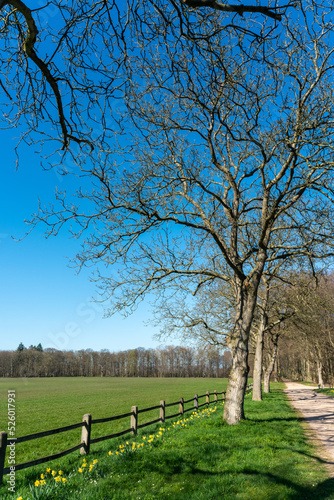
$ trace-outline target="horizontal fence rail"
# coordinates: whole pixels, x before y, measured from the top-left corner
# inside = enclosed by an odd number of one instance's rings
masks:
[[[195,411],[199,408],[212,404],[225,401],[226,391],[219,392],[215,391],[211,393],[207,391],[204,395],[199,395],[195,394],[194,398],[186,400],[181,398],[176,402],[167,404],[162,400],[159,405],[149,407],[140,409],[136,406],[132,406],[131,411],[123,414],[104,418],[92,419],[91,414],[85,414],[81,422],[16,438],[7,438],[7,432],[0,432],[0,485],[2,482],[3,475],[8,474],[13,470],[18,471],[56,459],[60,458],[79,449],[81,454],[85,455],[89,453],[91,444],[106,440],[115,438],[130,433],[136,435],[139,429],[158,423],[162,423],[169,419],[178,417],[189,411]],[[81,428],[81,439],[80,443],[66,450],[44,457],[8,467],[4,467],[7,448],[20,443],[72,430],[77,428]],[[130,417],[130,427],[122,431],[95,438],[91,438],[91,429],[93,424],[105,423]],[[159,410],[159,418],[140,424],[138,424],[138,415],[150,411]],[[179,412],[170,415],[166,415],[166,408],[170,408],[178,405]],[[246,393],[252,389],[252,384],[247,386]],[[204,403],[199,404],[199,399],[206,398]],[[194,404],[190,407],[185,409],[185,405],[190,403]],[[214,396],[213,400],[209,397]]]

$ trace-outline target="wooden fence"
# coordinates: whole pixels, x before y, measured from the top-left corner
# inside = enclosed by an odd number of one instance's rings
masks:
[[[185,400],[181,397],[177,402],[167,404],[162,400],[159,405],[141,409],[136,406],[132,406],[131,411],[127,413],[110,417],[96,419],[92,419],[91,414],[85,414],[81,422],[74,424],[28,435],[16,438],[7,438],[7,432],[0,432],[0,485],[2,482],[3,475],[8,474],[13,470],[17,471],[60,458],[79,449],[81,454],[88,454],[90,450],[90,445],[101,441],[118,437],[128,433],[137,434],[138,429],[174,418],[178,417],[189,411],[195,411],[199,408],[225,400],[225,391],[219,392],[215,391],[211,393],[207,391],[204,395],[195,395],[192,399]],[[9,467],[4,467],[7,447],[15,446],[20,443],[72,430],[77,428],[81,428],[81,439],[80,443],[66,450],[44,457],[23,463],[13,465]],[[91,439],[91,430],[93,424],[105,423],[121,419],[130,417],[130,427],[122,431],[96,438]],[[140,424],[138,423],[139,419],[139,414],[153,410],[159,410],[159,418]],[[175,406],[178,405],[178,412],[171,415],[166,416],[166,408]],[[252,390],[252,384],[248,384],[246,392]],[[193,406],[189,407],[185,409],[185,405],[193,402]],[[205,398],[205,403],[198,403],[201,398]],[[211,400],[210,396],[215,396]]]

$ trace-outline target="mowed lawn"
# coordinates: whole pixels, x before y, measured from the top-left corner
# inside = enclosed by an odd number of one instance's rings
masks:
[[[6,500],[22,497],[22,500],[125,500],[153,500],[157,499],[194,500],[236,500],[275,500],[334,499],[334,485],[312,445],[308,442],[298,414],[291,407],[283,391],[283,384],[273,384],[272,394],[265,395],[264,402],[253,402],[250,395],[245,398],[245,411],[247,420],[236,426],[228,426],[222,421],[223,407],[220,403],[200,410],[195,416],[190,411],[182,418],[172,419],[161,425],[144,429],[135,437],[130,435],[96,444],[86,458],[76,452],[61,459],[17,473],[17,487],[15,495],[9,494],[4,484],[0,492],[0,498]],[[126,379],[123,384],[136,384],[144,393],[160,383],[165,383],[165,395],[176,381],[175,394],[179,394],[178,387],[190,384],[189,398],[196,392],[215,389],[207,384],[224,382],[220,380],[142,380]],[[155,395],[151,394],[147,398],[148,404],[155,404]],[[120,404],[120,411],[128,411],[128,403],[122,408]],[[179,399],[171,393],[171,400]],[[189,397],[185,390],[183,398]],[[98,396],[95,401],[96,407],[99,401]]]
[[[16,437],[64,426],[80,422],[84,414],[90,413],[93,419],[108,417],[129,412],[132,406],[137,405],[139,409],[159,405],[160,400],[165,400],[166,404],[179,401],[180,396],[186,399],[193,398],[195,394],[201,395],[208,391],[224,391],[227,386],[227,379],[193,378],[118,378],[75,377],[71,378],[36,378],[0,379],[0,431],[6,431],[8,423],[7,414],[7,398],[8,390],[14,389],[16,393]],[[79,443],[81,435],[81,428],[20,444],[16,448],[17,464],[64,450]],[[113,433],[130,427],[130,417],[109,423],[92,425],[92,438]],[[156,410],[139,415],[140,423],[158,418],[160,410]],[[170,414],[178,412],[178,406],[174,406],[168,410]]]

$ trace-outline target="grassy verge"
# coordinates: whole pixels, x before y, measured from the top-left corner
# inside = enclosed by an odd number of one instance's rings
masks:
[[[315,392],[324,394],[331,397],[334,397],[334,389],[328,388],[324,389],[316,389]]]
[[[222,422],[223,407],[219,405],[191,417],[190,412],[181,420],[171,420],[162,426],[147,430],[132,439],[124,437],[96,447],[85,460],[74,453],[58,462],[50,463],[51,470],[47,473],[45,465],[17,473],[17,479],[15,500],[21,496],[22,500],[73,499],[87,500],[160,499],[204,500],[217,499],[272,500],[327,499],[334,498],[334,487],[321,462],[314,454],[314,450],[307,441],[298,417],[287,401],[281,384],[274,384],[273,393],[265,395],[264,402],[254,402],[247,396],[245,403],[246,420],[236,426],[228,426]],[[4,487],[0,493],[1,499],[6,500],[13,497]]]

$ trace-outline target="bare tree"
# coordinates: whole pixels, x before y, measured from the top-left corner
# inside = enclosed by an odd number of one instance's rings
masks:
[[[50,0],[31,8],[31,3],[20,0],[0,0],[2,52],[4,56],[0,73],[0,85],[3,97],[2,106],[6,111],[2,117],[5,126],[15,127],[23,123],[24,129],[20,140],[32,145],[39,141],[43,144],[52,142],[52,148],[44,149],[47,156],[55,150],[62,150],[62,163],[66,153],[70,154],[65,170],[76,167],[71,160],[71,155],[76,159],[101,148],[109,148],[115,134],[121,134],[123,129],[118,114],[119,101],[127,89],[128,82],[136,78],[132,62],[133,51],[145,50],[147,46],[154,46],[160,34],[176,36],[175,40],[202,37],[201,23],[212,16],[220,19],[222,30],[226,26],[242,27],[244,13],[254,13],[257,17],[252,27],[257,28],[259,18],[270,19],[269,32],[288,7],[226,4],[213,0],[151,0],[143,3],[136,0],[106,1]],[[134,36],[140,42],[136,47],[131,41]]]
[[[81,175],[92,178],[92,190],[78,190],[78,201],[69,200],[60,192],[57,197],[59,209],[41,210],[32,223],[47,222],[50,234],[56,234],[64,223],[71,222],[73,233],[78,237],[88,230],[89,234],[77,259],[79,265],[97,265],[95,278],[106,300],[112,299],[109,312],[131,309],[151,291],[161,295],[197,293],[201,289],[219,281],[231,283],[235,299],[234,322],[227,342],[232,355],[232,366],[223,418],[232,425],[244,417],[243,402],[248,373],[248,343],[261,276],[271,262],[297,256],[322,257],[332,238],[333,115],[333,88],[332,7],[326,3],[321,4],[303,1],[298,17],[285,17],[275,31],[275,41],[249,35],[253,23],[243,23],[243,35],[222,25],[220,14],[203,15],[197,11],[188,20],[196,24],[196,36],[177,37],[175,27],[168,24],[170,13],[147,31],[133,30],[131,60],[133,78],[126,81],[122,126],[127,134],[98,155],[92,155],[80,163]],[[281,236],[288,227],[289,238]]]
[[[263,393],[270,393],[270,378],[275,366],[277,361],[278,347],[278,342],[281,335],[280,325],[274,329],[276,331],[270,331],[266,338],[267,342],[266,342],[268,347],[266,351],[267,361],[264,365],[263,376]],[[277,378],[277,372],[276,375]]]
[[[291,278],[294,261],[293,259],[287,259],[283,260],[275,260],[268,264],[265,271],[262,276],[262,282],[259,288],[257,305],[254,316],[251,332],[251,341],[255,347],[255,351],[253,375],[253,393],[252,400],[257,401],[262,401],[262,375],[265,381],[265,392],[267,392],[268,385],[268,381],[273,369],[277,353],[277,343],[279,335],[277,334],[281,324],[289,319],[294,314],[294,310],[287,301],[284,291]],[[270,337],[268,344],[273,344],[273,348],[270,354],[270,361],[268,362],[265,371],[263,362],[264,344],[266,335]],[[286,234],[284,239],[288,239]]]
[[[157,339],[162,340],[170,337],[179,339],[186,343],[193,343],[204,347],[215,346],[222,349],[227,348],[227,338],[233,327],[233,317],[235,306],[234,297],[229,283],[217,281],[212,283],[211,287],[200,288],[193,297],[188,294],[182,299],[179,294],[176,298],[172,295],[171,297],[167,296],[156,304],[154,324],[161,327],[160,333],[156,335]]]
[[[332,274],[318,272],[315,276],[300,273],[298,281],[286,290],[286,296],[291,306],[294,310],[294,314],[290,321],[285,325],[285,334],[288,344],[288,350],[282,351],[282,364],[288,376],[310,380],[316,380],[322,387],[325,380],[330,381],[334,375],[331,362],[333,358],[334,339],[334,324],[333,320],[334,304],[333,297],[334,283]]]

